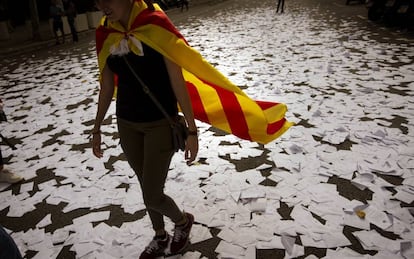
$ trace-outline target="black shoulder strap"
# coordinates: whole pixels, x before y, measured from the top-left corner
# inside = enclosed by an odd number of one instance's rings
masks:
[[[124,60],[128,68],[133,75],[142,87],[144,92],[149,96],[154,103],[163,114],[166,118],[172,127],[174,124],[174,123],[162,105],[153,94],[148,87],[138,75],[132,67],[126,57],[126,55],[121,56]]]

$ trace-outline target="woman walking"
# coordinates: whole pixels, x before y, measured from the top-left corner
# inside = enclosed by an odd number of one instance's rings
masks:
[[[169,122],[159,108],[144,90],[138,78],[142,80],[162,106],[171,119],[178,115],[177,101],[184,116],[189,129],[189,135],[186,141],[185,158],[189,164],[195,160],[198,150],[198,136],[192,108],[182,72],[181,67],[161,54],[158,50],[138,39],[136,35],[156,33],[150,29],[143,32],[146,28],[142,18],[152,20],[162,18],[164,14],[160,10],[156,11],[150,0],[96,0],[97,6],[104,14],[103,22],[97,30],[97,38],[98,60],[100,67],[100,89],[97,113],[94,127],[91,132],[93,153],[98,157],[102,157],[103,153],[101,146],[101,125],[113,97],[117,85],[116,113],[121,146],[130,165],[137,175],[142,191],[145,205],[155,233],[154,238],[141,254],[140,258],[155,258],[163,254],[170,244],[169,250],[171,254],[182,253],[189,241],[189,236],[195,217],[189,213],[183,213],[178,207],[172,198],[164,194],[164,187],[169,167],[174,152],[171,129]],[[169,218],[175,223],[174,234],[171,238],[165,229],[164,216]]]

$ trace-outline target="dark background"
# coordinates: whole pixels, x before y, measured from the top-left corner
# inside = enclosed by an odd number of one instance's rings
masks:
[[[0,20],[9,20],[13,26],[21,25],[25,24],[25,20],[30,20],[30,15],[29,0],[22,0],[18,1],[14,0],[0,0]],[[49,19],[49,12],[50,0],[36,0],[39,18],[41,21],[45,21]],[[95,10],[95,0],[73,0],[76,6],[78,13],[83,13]]]
[[[24,25],[26,20],[30,20],[30,13],[29,0],[22,0],[18,1],[14,0],[0,0],[0,21],[10,20],[12,26]],[[39,18],[40,21],[47,21],[49,18],[49,12],[50,0],[36,0]],[[83,13],[96,10],[95,4],[95,0],[73,0],[77,9],[78,13]],[[156,2],[164,9],[170,8],[178,5],[179,0],[153,0]]]

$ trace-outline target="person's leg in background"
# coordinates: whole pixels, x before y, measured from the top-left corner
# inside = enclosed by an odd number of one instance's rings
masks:
[[[53,30],[55,38],[56,43],[55,43],[56,45],[60,44],[58,34],[59,26],[58,22],[54,21],[53,24]]]
[[[78,42],[78,37],[75,25],[75,19],[73,18],[68,18],[68,21],[70,28],[72,36],[73,42]]]
[[[3,170],[4,166],[3,158],[1,150],[1,147],[0,150],[0,172]]]
[[[62,37],[62,43],[65,43],[65,35],[63,27],[63,22],[59,22],[58,25],[58,27],[61,33]]]
[[[22,258],[21,254],[17,246],[14,241],[1,225],[0,226],[0,258],[9,259],[22,259]]]

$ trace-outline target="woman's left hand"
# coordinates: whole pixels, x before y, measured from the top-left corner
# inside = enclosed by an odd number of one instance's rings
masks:
[[[197,156],[198,150],[198,136],[196,135],[189,135],[186,142],[185,153],[185,160],[187,160],[187,165],[191,165],[192,162],[194,162]]]

